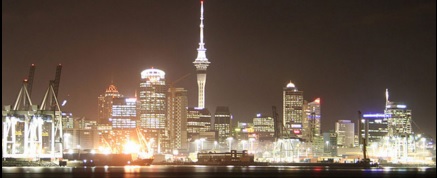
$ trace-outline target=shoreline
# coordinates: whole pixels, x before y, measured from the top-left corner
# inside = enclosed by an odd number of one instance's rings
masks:
[[[436,165],[420,164],[381,164],[369,166],[355,163],[269,163],[265,162],[239,163],[232,163],[228,164],[220,163],[208,163],[202,164],[194,162],[161,162],[159,163],[153,163],[150,165],[168,165],[173,166],[182,165],[180,166],[186,165],[190,165],[213,166],[286,166],[309,167],[316,167],[339,168],[368,168],[372,169],[379,168],[421,168],[425,167],[430,168],[436,168]],[[61,167],[60,165],[54,162],[44,161],[2,161],[2,167]]]

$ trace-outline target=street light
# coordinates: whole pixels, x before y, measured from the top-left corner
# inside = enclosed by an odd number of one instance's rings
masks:
[[[203,143],[206,139],[204,138],[200,138],[201,144],[201,150],[204,150]]]
[[[218,143],[217,141],[214,141],[214,149],[215,151]]]
[[[242,148],[243,146],[242,150],[245,150],[245,146],[247,142],[246,140],[242,140],[241,142],[242,144]]]
[[[421,138],[421,140],[423,143],[423,148],[422,146],[423,150],[421,151],[425,151],[425,146],[426,138]]]
[[[196,152],[200,151],[199,150],[199,146],[200,140],[198,139],[195,140],[196,146]]]
[[[326,143],[326,151],[329,152],[330,152],[329,145],[329,141],[324,142]]]
[[[253,149],[253,143],[255,140],[255,138],[249,138],[250,146],[250,152],[253,153],[254,152]]]
[[[69,139],[71,135],[70,133],[65,133],[64,136],[64,144],[66,145],[66,149],[69,149],[70,148],[70,144],[68,143],[70,143],[70,139]]]
[[[231,152],[232,144],[231,146],[233,138],[231,137],[227,137],[229,138],[225,139],[229,141],[229,152]]]

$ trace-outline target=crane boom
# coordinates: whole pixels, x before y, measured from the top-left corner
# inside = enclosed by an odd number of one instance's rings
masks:
[[[31,95],[33,83],[35,70],[35,66],[33,63],[30,67],[27,81],[27,90],[30,98]]]
[[[62,66],[63,65],[59,64],[56,69],[55,78],[54,82],[53,83],[53,87],[56,97],[58,96],[58,93],[60,81]]]

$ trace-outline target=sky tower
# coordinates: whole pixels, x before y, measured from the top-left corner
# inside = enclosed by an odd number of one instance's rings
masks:
[[[205,93],[206,75],[206,71],[209,64],[210,63],[206,57],[206,51],[205,44],[203,40],[204,36],[203,35],[203,31],[204,27],[203,22],[203,0],[200,0],[201,6],[200,27],[200,37],[199,48],[197,49],[198,53],[197,57],[194,62],[193,62],[196,68],[197,75],[198,91],[198,107],[201,108],[205,108]]]

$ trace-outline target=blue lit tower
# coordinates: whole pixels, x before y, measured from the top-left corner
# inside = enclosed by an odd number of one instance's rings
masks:
[[[194,62],[193,62],[196,68],[197,73],[198,93],[198,107],[200,108],[204,108],[205,106],[205,94],[206,74],[207,68],[209,64],[210,63],[206,57],[206,51],[205,44],[203,40],[203,27],[204,29],[203,20],[203,0],[200,1],[201,5],[201,12],[200,21],[201,19],[200,26],[200,37],[199,48],[197,49],[198,53],[197,57]]]

